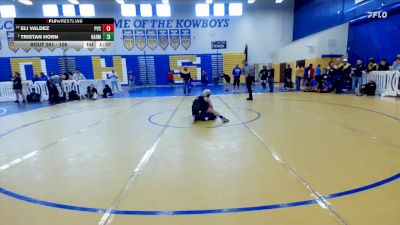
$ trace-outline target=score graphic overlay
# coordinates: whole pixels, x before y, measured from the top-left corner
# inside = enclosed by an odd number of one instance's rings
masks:
[[[97,48],[104,49],[113,47],[114,35],[114,18],[14,18],[14,39],[15,47],[20,48]]]

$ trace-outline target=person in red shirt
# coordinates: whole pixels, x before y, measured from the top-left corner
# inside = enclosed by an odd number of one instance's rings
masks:
[[[313,81],[315,77],[315,71],[313,67],[313,64],[310,64],[309,66],[308,73],[308,77],[312,79]]]
[[[174,82],[175,84],[174,79],[174,75],[172,71],[169,71],[167,75],[167,76],[169,83],[170,87],[174,87]]]

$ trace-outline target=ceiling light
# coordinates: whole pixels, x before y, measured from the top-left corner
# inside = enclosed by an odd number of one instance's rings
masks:
[[[125,4],[125,1],[123,0],[116,0],[117,3],[123,5],[121,4]]]
[[[285,0],[276,0],[276,3],[281,3]]]
[[[1,5],[0,8],[0,14],[2,18],[14,18],[16,17],[16,13],[15,6],[13,5]]]
[[[95,12],[94,5],[92,4],[80,4],[79,6],[80,16],[89,17],[95,16]]]
[[[136,6],[133,4],[122,4],[121,7],[121,15],[127,17],[135,17],[136,15]]]
[[[195,8],[196,14],[196,16],[200,17],[204,17],[209,16],[209,5],[207,4],[196,4]]]
[[[230,3],[229,6],[229,15],[232,16],[241,16],[243,12],[243,8],[242,3]]]
[[[44,4],[43,6],[42,4],[43,15],[46,17],[55,17],[59,16],[58,8],[56,4]]]
[[[33,5],[32,1],[30,0],[17,0],[21,3],[27,5]]]
[[[72,4],[79,4],[79,1],[77,0],[67,0]]]
[[[248,3],[251,4],[255,2],[255,0],[248,0]]]
[[[213,7],[213,15],[216,16],[225,16],[225,5],[222,3],[217,3],[219,4],[214,4]]]

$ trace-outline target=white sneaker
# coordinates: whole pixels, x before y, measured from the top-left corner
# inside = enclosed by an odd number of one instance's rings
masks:
[[[190,118],[190,122],[193,124],[195,121],[195,116],[193,114]]]

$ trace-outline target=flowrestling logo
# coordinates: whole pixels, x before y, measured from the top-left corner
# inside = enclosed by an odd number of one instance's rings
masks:
[[[372,18],[373,19],[377,18],[379,19],[383,19],[387,18],[388,14],[386,11],[376,11],[372,12],[367,12],[368,16],[368,18]]]

